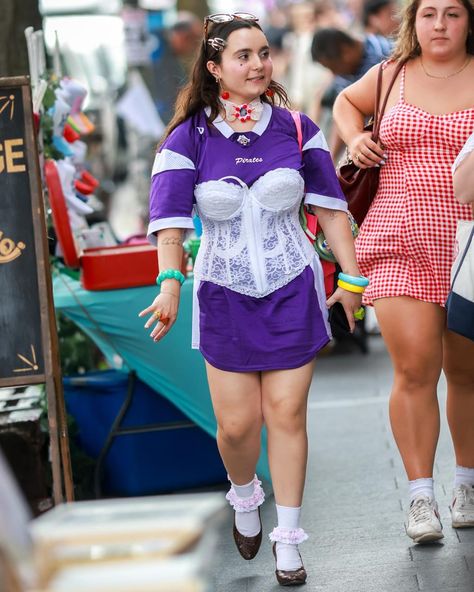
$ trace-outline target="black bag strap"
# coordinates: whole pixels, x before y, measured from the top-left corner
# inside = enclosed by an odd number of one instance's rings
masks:
[[[389,96],[395,82],[401,70],[407,61],[405,60],[398,62],[395,68],[382,104],[380,109],[380,104],[382,85],[382,78],[385,61],[380,64],[378,72],[376,95],[374,114],[374,122],[373,126],[372,139],[376,142],[378,141],[380,129],[381,121],[383,117]]]
[[[470,232],[469,239],[468,237],[467,243],[462,256],[460,262],[458,266],[452,282],[451,289],[452,291],[454,288],[454,286],[463,264],[468,252],[474,236],[474,225]]]

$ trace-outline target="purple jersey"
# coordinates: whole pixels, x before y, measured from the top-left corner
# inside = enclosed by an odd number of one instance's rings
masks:
[[[219,118],[210,125],[205,110],[181,123],[164,142],[154,164],[151,183],[149,238],[156,241],[154,233],[165,228],[193,229],[192,217],[196,202],[196,194],[206,190],[206,182],[235,178],[243,187],[251,188],[257,180],[271,176],[276,170],[293,169],[300,174],[304,182],[306,203],[332,209],[347,210],[347,205],[337,180],[327,145],[322,132],[310,119],[302,115],[302,154],[299,149],[295,124],[288,110],[264,104],[262,116],[250,132],[234,132],[226,122]],[[319,260],[314,252],[306,269],[295,278],[288,276],[288,281],[279,288],[261,298],[257,298],[233,291],[231,285],[222,285],[209,281],[196,282],[194,347],[199,347],[207,360],[218,368],[231,371],[250,371],[297,367],[309,361],[330,338],[325,303],[324,284]],[[238,318],[245,319],[245,323],[235,323]]]

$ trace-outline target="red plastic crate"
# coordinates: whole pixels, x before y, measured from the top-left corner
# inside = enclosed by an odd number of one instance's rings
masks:
[[[50,160],[45,162],[45,173],[54,224],[66,265],[73,268],[81,268],[81,282],[84,288],[90,291],[120,289],[154,284],[158,273],[157,248],[149,244],[143,244],[123,245],[86,249],[80,253],[75,241],[70,224],[66,205],[55,161]]]

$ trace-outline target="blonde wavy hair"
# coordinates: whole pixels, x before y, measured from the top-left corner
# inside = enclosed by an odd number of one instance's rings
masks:
[[[417,39],[415,27],[416,14],[421,0],[405,0],[401,15],[401,23],[395,47],[392,55],[392,59],[398,61],[410,59],[420,55],[421,49]],[[465,7],[468,13],[469,23],[469,31],[466,43],[466,49],[468,53],[474,54],[474,38],[473,34],[474,28],[474,0],[459,0],[461,4]]]

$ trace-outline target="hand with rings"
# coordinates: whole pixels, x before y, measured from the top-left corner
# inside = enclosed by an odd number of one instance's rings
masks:
[[[151,305],[140,312],[139,317],[151,314],[144,326],[145,330],[155,324],[149,336],[156,342],[164,337],[176,320],[179,302],[179,296],[173,293],[161,292],[155,299]]]
[[[385,160],[387,156],[381,146],[373,141],[369,132],[362,132],[355,137],[348,148],[354,163],[357,167],[364,168],[368,168],[385,164]]]

